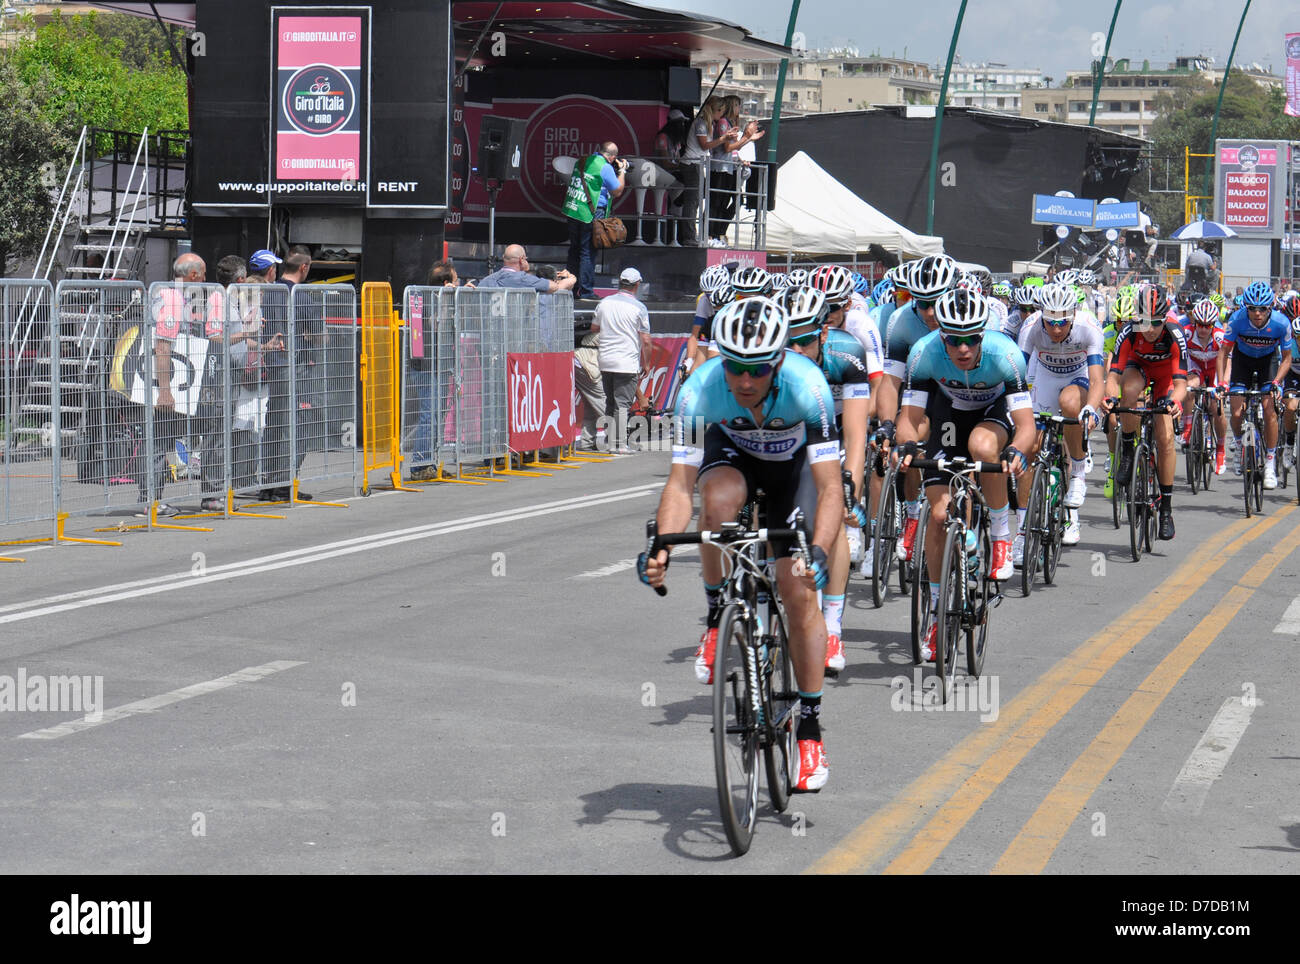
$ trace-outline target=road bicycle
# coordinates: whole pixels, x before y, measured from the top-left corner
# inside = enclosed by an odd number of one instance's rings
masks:
[[[1246,399],[1245,408],[1242,414],[1239,457],[1241,461],[1243,486],[1243,495],[1246,517],[1251,518],[1253,501],[1255,513],[1262,512],[1262,503],[1265,457],[1265,446],[1262,434],[1262,427],[1264,423],[1263,399],[1275,395],[1274,390],[1229,392],[1229,395],[1240,395]]]
[[[1069,458],[1063,443],[1064,426],[1079,424],[1079,420],[1043,412],[1036,415],[1041,441],[1035,460],[1024,529],[1024,552],[1021,573],[1021,586],[1024,597],[1031,593],[1035,576],[1041,564],[1045,585],[1053,582],[1059,561],[1067,521],[1064,503],[1066,481],[1069,476]]]
[[[1189,484],[1194,495],[1202,488],[1208,491],[1215,472],[1217,441],[1214,424],[1214,417],[1210,412],[1209,399],[1215,396],[1214,389],[1200,387],[1187,390],[1192,403],[1188,441],[1186,448],[1186,466]]]
[[[1152,408],[1114,408],[1110,411],[1120,415],[1137,415],[1141,419],[1129,477],[1123,486],[1130,533],[1130,548],[1134,562],[1140,561],[1143,551],[1152,551],[1156,536],[1160,494],[1157,470],[1156,446],[1154,436],[1154,418],[1164,413]]]
[[[794,540],[797,546],[792,556],[806,565],[809,557],[801,512],[796,515],[793,529],[768,529],[761,524],[760,497],[738,521],[724,524],[720,530],[659,535],[653,521],[647,523],[648,556],[668,546],[698,544],[717,546],[729,569],[721,593],[721,609],[713,669],[713,715],[712,736],[720,813],[726,836],[735,856],[747,853],[754,833],[759,795],[758,754],[763,754],[770,800],[777,813],[785,811],[800,768],[796,728],[799,697],[790,652],[786,612],[776,592],[775,565],[767,547],[769,540]],[[666,587],[658,587],[659,595],[666,595]]]
[[[956,669],[959,636],[964,636],[967,675],[978,677],[982,671],[987,647],[989,613],[1001,600],[999,584],[987,574],[991,556],[990,511],[974,475],[1004,471],[1001,463],[989,463],[960,458],[946,459],[913,459],[911,468],[942,472],[950,475],[948,505],[936,613],[935,665],[943,702],[947,701]]]

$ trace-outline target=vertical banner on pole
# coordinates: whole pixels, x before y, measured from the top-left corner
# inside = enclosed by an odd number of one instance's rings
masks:
[[[1286,96],[1285,113],[1290,116],[1300,116],[1300,33],[1287,33],[1285,42],[1286,64],[1285,90]]]

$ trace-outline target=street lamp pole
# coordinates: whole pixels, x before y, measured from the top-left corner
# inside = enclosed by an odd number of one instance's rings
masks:
[[[943,116],[951,70],[957,44],[968,0],[962,0],[952,36],[938,103],[936,107],[934,129],[930,158],[927,201],[926,234],[933,234],[935,198],[935,192],[938,170],[938,156]]]
[[[1117,0],[1107,34],[1106,40],[1099,67],[1095,70],[1093,95],[1088,124],[1093,125],[1095,119],[1105,66],[1113,33],[1122,4],[1122,0]]]
[[[775,99],[770,126],[768,133],[768,160],[776,163],[781,110],[788,62],[788,58],[783,58],[779,64]],[[800,6],[800,0],[792,0],[792,2],[785,41],[785,46],[789,48],[793,40],[798,11]]]

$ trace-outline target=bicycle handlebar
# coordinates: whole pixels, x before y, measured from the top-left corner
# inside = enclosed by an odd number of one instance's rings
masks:
[[[938,459],[925,459],[917,458],[912,460],[910,467],[916,469],[930,469],[958,474],[962,474],[970,472],[991,473],[1004,473],[1003,463],[975,461],[964,458]]]

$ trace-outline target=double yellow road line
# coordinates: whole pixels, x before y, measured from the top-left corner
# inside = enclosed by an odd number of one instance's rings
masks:
[[[1285,519],[1297,506],[1288,505],[1267,518],[1237,520],[1197,549],[1177,570],[1138,604],[1074,650],[1001,709],[998,719],[968,736],[810,868],[810,873],[921,873],[927,870],[1019,763],[1120,660],[1209,581],[1234,556]],[[1236,615],[1258,587],[1300,544],[1300,529],[1294,527],[1224,597],[1138,687],[1052,789],[994,867],[994,873],[1038,873],[1043,868],[1091,796],[1177,682]]]

